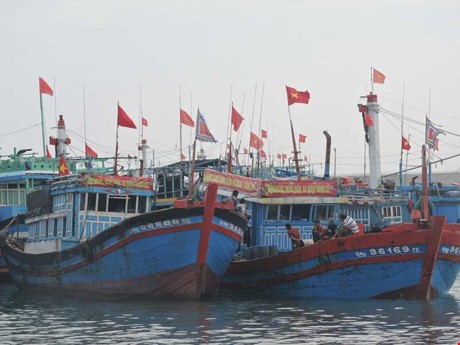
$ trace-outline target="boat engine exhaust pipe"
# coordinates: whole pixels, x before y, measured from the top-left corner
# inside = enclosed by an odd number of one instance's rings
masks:
[[[325,162],[324,175],[324,179],[327,180],[330,178],[330,165],[331,145],[331,137],[329,133],[325,130],[324,129],[323,133],[326,137],[327,142],[326,143],[326,151]]]

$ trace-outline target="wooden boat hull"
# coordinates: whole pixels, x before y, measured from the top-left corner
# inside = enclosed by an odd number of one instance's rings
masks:
[[[359,298],[431,298],[448,292],[460,272],[460,224],[444,224],[444,217],[433,217],[432,227],[423,229],[414,224],[400,224],[387,228],[381,233],[361,235],[331,240],[272,256],[252,260],[232,262],[221,283],[222,288],[283,296],[302,297]]]
[[[121,296],[184,299],[197,299],[214,293],[232,258],[239,245],[245,221],[233,211],[216,209],[211,213],[207,212],[205,207],[175,208],[157,211],[130,218],[86,241],[66,250],[41,254],[27,254],[9,245],[5,246],[4,257],[15,284],[22,289],[31,289],[52,292],[58,291],[95,296]]]

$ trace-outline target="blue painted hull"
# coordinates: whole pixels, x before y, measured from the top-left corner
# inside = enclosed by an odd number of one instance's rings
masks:
[[[289,297],[318,298],[429,298],[447,293],[454,283],[460,272],[460,226],[458,226],[443,237],[447,242],[440,244],[430,244],[434,238],[433,231],[429,229],[414,229],[414,231],[397,231],[385,233],[353,236],[342,239],[333,239],[277,255],[248,260],[236,261],[232,263],[222,281],[221,288],[239,291]]]
[[[187,209],[170,209],[153,212],[131,218],[74,247],[58,252],[39,254],[26,254],[10,246],[6,247],[5,258],[12,277],[18,287],[24,289],[38,289],[44,291],[71,292],[77,294],[111,296],[139,296],[186,299],[195,299],[214,293],[232,258],[239,245],[244,220],[232,211],[224,210],[217,210],[210,228],[209,242],[203,242],[203,207]],[[199,262],[199,256],[205,258],[204,262]]]

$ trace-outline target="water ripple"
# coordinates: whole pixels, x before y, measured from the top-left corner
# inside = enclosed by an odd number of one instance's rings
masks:
[[[0,334],[1,344],[62,344],[66,345],[87,344],[203,344],[295,344],[299,343],[318,344],[418,344],[457,344],[460,340],[460,279],[450,294],[430,302],[420,301],[340,300],[315,300],[283,299],[242,296],[220,293],[212,299],[198,302],[180,301],[175,302],[157,301],[110,301],[90,300],[41,295],[37,296],[19,291],[12,285],[3,285],[0,291]]]

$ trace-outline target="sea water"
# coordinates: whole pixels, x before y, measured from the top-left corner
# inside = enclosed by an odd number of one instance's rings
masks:
[[[0,344],[206,344],[372,344],[458,344],[460,340],[460,277],[449,294],[431,301],[298,299],[274,298],[255,296],[248,291],[243,295],[237,295],[226,292],[219,292],[212,298],[203,301],[97,300],[37,294],[17,290],[13,284],[0,285]]]

